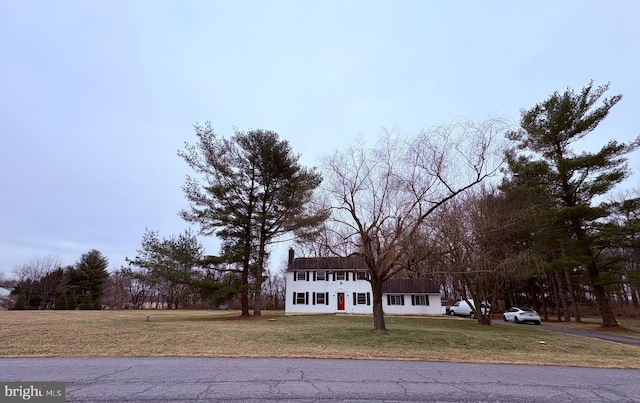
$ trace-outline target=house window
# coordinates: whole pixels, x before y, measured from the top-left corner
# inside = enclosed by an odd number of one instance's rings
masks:
[[[299,292],[299,293],[294,292],[293,295],[293,303],[296,304],[307,305],[308,303],[308,293],[303,292]]]
[[[388,295],[387,297],[387,301],[388,305],[404,305],[404,296],[402,295]]]
[[[326,279],[326,271],[320,271],[316,272],[316,281],[325,281]]]
[[[357,280],[367,280],[368,278],[368,273],[364,271],[360,271],[358,272],[357,273]]]
[[[353,305],[370,305],[370,293],[353,293]]]
[[[337,272],[336,271],[335,276],[336,281],[344,281],[346,277],[345,276],[345,272]]]
[[[297,273],[296,271],[296,280],[303,281],[305,281],[307,277],[307,272],[302,271],[298,271]]]
[[[312,295],[312,301],[313,305],[328,305],[329,303],[329,294],[328,292],[322,293],[318,292],[318,293],[314,292]],[[308,293],[307,296],[308,298]]]
[[[429,299],[427,295],[412,295],[412,305],[419,305],[428,306],[429,304]]]

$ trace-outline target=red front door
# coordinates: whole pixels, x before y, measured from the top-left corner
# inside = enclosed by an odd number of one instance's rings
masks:
[[[345,310],[345,298],[344,293],[337,293],[337,309],[342,311]]]

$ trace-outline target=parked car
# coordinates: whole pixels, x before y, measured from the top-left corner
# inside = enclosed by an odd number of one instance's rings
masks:
[[[539,314],[533,309],[527,308],[512,307],[503,313],[503,319],[505,322],[512,321],[516,323],[523,323],[530,322],[540,326],[541,322],[541,319]]]
[[[475,318],[475,314],[472,308],[475,304],[473,300],[468,301],[473,305],[469,305],[465,300],[458,301],[449,308],[449,316],[468,316],[473,319]],[[480,306],[483,315],[488,315],[490,312],[490,304],[487,302],[483,302]]]

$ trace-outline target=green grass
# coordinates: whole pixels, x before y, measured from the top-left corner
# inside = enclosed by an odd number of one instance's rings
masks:
[[[0,357],[161,356],[247,357],[287,357],[373,359],[510,363],[629,368],[640,368],[640,348],[611,342],[545,331],[533,326],[506,326],[499,324],[484,328],[470,319],[386,317],[388,333],[373,332],[371,316],[284,316],[280,313],[265,312],[264,317],[245,319],[238,317],[238,312],[199,311],[4,311],[0,312]],[[640,324],[636,321],[627,326],[637,330]],[[146,315],[150,315],[150,322],[145,321]]]

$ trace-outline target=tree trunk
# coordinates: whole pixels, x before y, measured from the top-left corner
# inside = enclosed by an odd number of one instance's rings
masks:
[[[382,282],[379,278],[372,276],[371,282],[373,297],[373,308],[374,330],[382,332],[386,332],[386,328],[383,309],[382,306]]]
[[[567,284],[568,293],[573,310],[576,322],[581,322],[581,321],[578,304],[577,305],[577,300],[575,297],[575,291],[574,291],[569,271],[568,269],[565,269],[565,277]]]
[[[588,267],[588,272],[598,308],[603,322],[603,327],[612,327],[619,326],[612,312],[608,297],[606,292],[600,281],[599,271],[596,262],[592,261]]]
[[[599,269],[592,253],[592,248],[587,239],[586,233],[578,223],[574,223],[573,227],[574,227],[573,231],[579,241],[583,243],[585,255],[591,256],[591,260],[587,268],[589,278],[596,301],[603,323],[603,327],[612,327],[619,326],[613,314],[608,296],[601,282]]]
[[[628,306],[629,304],[629,299],[627,291],[626,292],[625,286],[621,279],[620,280],[620,284],[618,292],[618,306]]]
[[[475,308],[478,312],[475,313],[479,325],[486,326],[490,326],[491,324],[491,311],[488,311],[489,315],[486,315],[482,314],[482,309],[479,307]]]
[[[482,304],[484,301],[488,301],[489,298],[486,297],[486,295],[480,295],[472,291],[470,284],[467,279],[466,286],[470,291],[471,296],[474,302],[472,309],[473,313],[477,319],[478,324],[484,326],[491,326],[491,318],[490,316],[491,312],[489,309],[487,317],[482,313]]]
[[[545,291],[546,285],[546,281],[542,281],[544,282],[541,282],[542,292],[542,305],[543,315],[544,321],[548,322],[549,320],[548,314],[547,299]]]
[[[257,265],[254,276],[255,278],[254,311],[254,316],[261,316],[262,302],[262,290],[264,267],[265,262],[266,258],[266,231],[264,227],[264,223],[262,222],[260,232],[260,241],[258,255]]]
[[[261,312],[263,299],[261,291],[261,289],[257,287],[261,287],[261,284],[256,284],[256,289],[254,299],[254,311],[253,315],[256,316],[261,316]]]
[[[557,284],[557,282],[554,275],[550,275],[549,278],[553,287],[554,301],[556,309],[555,309],[557,317],[557,321],[560,322],[562,321],[561,303],[559,298],[559,294]]]
[[[249,309],[248,283],[249,272],[249,268],[247,263],[243,268],[241,276],[241,316],[250,316]]]
[[[260,269],[256,269],[259,271],[256,274],[255,283],[254,306],[254,316],[261,316],[261,312],[263,299],[262,292],[262,275]]]
[[[536,286],[535,285],[536,279],[535,277],[531,277],[528,281],[528,287],[529,297],[532,302],[532,306],[529,306],[532,308],[537,311],[539,311],[539,304],[537,300]]]
[[[557,281],[558,289],[559,296],[562,308],[562,313],[565,322],[571,322],[570,315],[570,310],[568,305],[566,292],[564,288],[563,278],[558,273],[554,273],[554,277]]]

